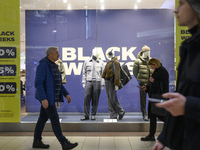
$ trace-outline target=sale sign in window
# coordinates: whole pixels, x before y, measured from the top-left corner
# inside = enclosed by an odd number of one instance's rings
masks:
[[[20,122],[20,96],[21,98],[20,91],[20,55],[19,57],[20,51],[20,0],[7,0],[5,1],[0,1],[0,122]]]

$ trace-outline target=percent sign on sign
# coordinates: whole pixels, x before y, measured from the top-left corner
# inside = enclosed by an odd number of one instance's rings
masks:
[[[0,94],[15,94],[16,92],[16,83],[15,82],[11,82],[3,83],[1,81],[0,86]]]
[[[14,73],[14,69],[13,71],[12,67],[5,67],[5,71],[8,73],[14,74],[12,73]]]
[[[16,47],[0,47],[0,58],[16,58]]]
[[[13,91],[11,92],[15,91],[15,87],[14,89],[13,85],[6,85],[6,89],[9,91]]]
[[[13,49],[6,49],[6,53],[7,53],[9,57],[10,55],[13,56],[15,55],[15,52],[13,52]]]
[[[16,65],[0,65],[0,76],[15,76],[16,74]]]

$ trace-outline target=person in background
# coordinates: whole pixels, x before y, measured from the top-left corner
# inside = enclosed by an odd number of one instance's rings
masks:
[[[153,72],[153,71],[147,64],[147,63],[150,58],[150,52],[151,48],[146,45],[145,44],[142,48],[142,50],[138,53],[137,58],[134,62],[133,67],[133,74],[137,80],[139,84],[139,86],[142,86],[147,84],[149,76],[149,72],[151,76]],[[143,90],[139,89],[140,95],[140,104],[141,110],[143,117],[143,119],[144,121],[148,121],[148,117],[146,109],[146,96],[147,94],[145,90]]]
[[[125,113],[125,112],[122,107],[121,107],[119,102],[117,98],[117,92],[115,92],[119,89],[120,83],[120,71],[121,69],[120,64],[117,57],[114,57],[114,51],[110,50],[107,55],[108,55],[108,58],[111,59],[111,60],[107,62],[105,67],[103,71],[102,78],[106,79],[105,80],[106,89],[108,105],[109,115],[110,113],[110,119],[117,119],[117,114],[118,116],[119,114],[119,118],[118,119],[120,120],[124,117]]]
[[[176,16],[177,20],[179,26],[187,26],[192,36],[188,39],[182,42],[180,49],[180,61],[179,65],[177,69],[178,71],[176,89],[176,93],[166,93],[161,96],[171,99],[166,102],[156,104],[157,107],[165,108],[168,111],[165,117],[165,121],[163,130],[159,136],[157,143],[153,146],[152,150],[163,150],[165,146],[166,146],[174,150],[200,150],[200,0],[179,0],[179,4],[175,11]]]
[[[169,92],[169,75],[166,69],[164,68],[158,58],[152,58],[148,61],[147,65],[149,65],[154,71],[151,77],[149,77],[149,81],[147,84],[147,86],[143,85],[141,88],[142,90],[146,90],[146,91],[149,95],[150,99],[154,94],[157,95],[159,94],[160,95],[164,93]],[[162,121],[164,121],[164,118],[165,110],[164,113],[156,114],[152,111],[151,104],[154,104],[154,102],[149,102],[148,109],[148,116],[150,119],[150,124],[149,135],[146,136],[141,138],[141,141],[155,141],[155,139],[154,135],[156,131],[157,122],[157,118]]]
[[[35,93],[35,97],[41,104],[40,114],[37,122],[36,125],[34,133],[34,139],[32,147],[35,148],[49,148],[49,145],[43,144],[42,140],[42,136],[41,136],[45,125],[48,119],[50,119],[53,131],[55,135],[61,144],[63,150],[67,150],[75,148],[78,144],[79,143],[70,143],[65,137],[62,133],[60,125],[58,113],[55,104],[57,102],[63,102],[63,96],[67,99],[69,104],[71,101],[71,97],[70,97],[68,92],[63,85],[61,75],[57,65],[55,63],[58,59],[59,58],[58,47],[49,47],[46,51],[46,57],[40,60],[39,64],[36,71],[35,84],[36,91]]]
[[[25,90],[25,85],[24,85],[22,80],[20,80],[21,94],[21,106],[22,108],[25,104],[24,92]]]
[[[100,52],[98,48],[94,48],[92,51],[92,55],[91,58],[90,58],[84,62],[82,77],[82,82],[83,88],[85,88],[84,108],[84,115],[81,119],[81,121],[88,120],[89,120],[90,110],[90,103],[92,99],[92,105],[91,120],[96,120],[96,117],[95,117],[97,110],[99,101],[99,97],[101,92],[102,89],[103,91],[105,84],[105,80],[101,77],[104,67],[104,62],[99,58]]]

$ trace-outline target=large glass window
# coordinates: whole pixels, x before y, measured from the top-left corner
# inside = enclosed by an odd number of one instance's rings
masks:
[[[121,89],[117,91],[118,99],[124,110],[128,113],[132,113],[141,112],[140,107],[140,95],[138,87],[138,80],[133,74],[133,67],[134,61],[140,57],[142,46],[147,45],[150,49],[150,57],[157,57],[168,71],[170,76],[170,91],[173,91],[175,78],[174,73],[174,21],[173,6],[169,5],[163,0],[154,1],[140,0],[127,0],[125,1],[117,0],[44,0],[21,0],[21,78],[25,87],[24,96],[21,102],[21,110],[23,118],[29,114],[38,113],[40,109],[40,105],[39,101],[35,99],[35,88],[34,84],[37,67],[41,59],[46,56],[46,49],[50,46],[55,46],[59,47],[60,59],[64,66],[66,74],[66,82],[63,86],[69,91],[72,101],[69,105],[67,102],[61,104],[61,107],[57,109],[61,113],[67,113],[84,114],[84,102],[85,90],[82,85],[82,71],[85,60],[89,59],[92,55],[92,50],[97,47],[100,51],[100,58],[106,64],[109,60],[106,52],[113,50],[122,66],[127,65],[132,77],[128,84]],[[105,87],[101,92],[99,100],[98,113],[108,113],[108,105]]]

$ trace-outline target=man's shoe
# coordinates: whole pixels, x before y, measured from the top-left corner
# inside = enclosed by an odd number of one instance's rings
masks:
[[[91,120],[96,120],[96,119],[95,115],[92,115],[91,118]]]
[[[81,121],[88,120],[89,120],[89,117],[85,117],[85,115],[82,119],[81,117]]]
[[[124,117],[125,113],[125,112],[124,110],[123,114],[119,115],[119,120],[120,120]]]
[[[147,115],[145,115],[144,117],[143,115],[143,120],[146,121],[148,121],[149,120]]]
[[[142,136],[141,141],[155,141],[155,137],[153,136],[147,135],[149,136],[143,137]]]
[[[76,143],[71,143],[66,139],[62,145],[62,150],[69,150],[75,148],[77,145],[78,147],[78,145],[77,141]]]
[[[45,145],[41,140],[34,140],[33,143],[32,148],[40,148],[47,149],[51,146],[48,145]]]

